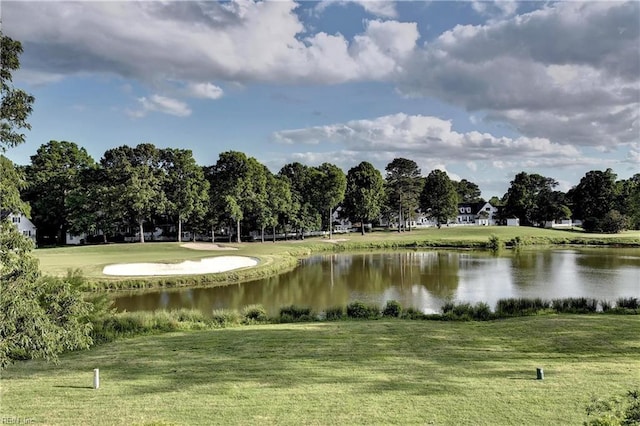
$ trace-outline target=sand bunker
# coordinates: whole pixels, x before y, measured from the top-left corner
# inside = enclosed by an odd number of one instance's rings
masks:
[[[201,259],[200,261],[184,261],[180,263],[171,264],[163,263],[134,263],[109,265],[103,268],[103,274],[115,276],[156,276],[179,275],[187,275],[206,274],[224,272],[247,267],[256,266],[258,263],[257,259],[243,256],[222,256],[218,257]]]
[[[191,242],[180,245],[182,247],[195,250],[215,251],[220,250],[238,250],[237,248],[233,247],[222,246],[218,244],[207,243],[201,242]]]

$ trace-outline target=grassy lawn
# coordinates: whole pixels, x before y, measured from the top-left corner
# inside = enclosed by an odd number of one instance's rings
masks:
[[[640,386],[640,316],[564,315],[519,318],[492,322],[454,322],[383,320],[252,326],[206,331],[195,331],[131,338],[95,347],[88,351],[64,354],[57,366],[38,361],[20,362],[3,372],[1,384],[1,417],[30,418],[40,424],[386,424],[488,425],[505,424],[523,425],[580,424],[586,419],[584,408],[593,394],[607,398]],[[93,368],[101,369],[101,389],[91,390]],[[536,367],[544,368],[545,380],[535,380]]]
[[[428,247],[433,246],[456,247],[477,247],[486,243],[491,235],[497,235],[502,241],[508,241],[518,237],[527,245],[572,244],[619,244],[640,246],[640,231],[633,231],[619,234],[586,234],[579,232],[521,227],[453,227],[440,229],[430,228],[401,233],[393,232],[376,232],[362,236],[358,233],[344,234],[336,234],[336,238],[348,240],[335,243],[330,243],[319,238],[307,239],[303,241],[287,241],[256,243],[225,244],[239,249],[235,251],[199,251],[183,248],[177,243],[150,243],[142,244],[132,243],[39,249],[34,252],[40,261],[40,267],[44,274],[65,275],[68,270],[80,269],[86,278],[117,281],[125,278],[104,277],[101,270],[107,265],[117,263],[150,262],[179,262],[185,260],[196,260],[206,257],[230,255],[244,255],[260,258],[261,264],[251,273],[245,273],[246,278],[255,278],[260,274],[266,275],[284,270],[295,265],[295,259],[320,251],[338,250],[340,251],[373,248]],[[222,274],[218,281],[228,279],[232,281],[244,278],[241,273]]]

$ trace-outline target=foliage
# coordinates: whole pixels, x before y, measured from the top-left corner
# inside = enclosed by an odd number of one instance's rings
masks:
[[[393,300],[388,300],[383,308],[382,315],[386,317],[401,317],[403,312],[402,306],[399,301]]]
[[[0,155],[0,214],[6,214],[10,213],[17,214],[22,213],[29,215],[31,207],[20,198],[20,191],[26,188],[27,184],[25,180],[24,173],[13,164],[13,162],[3,155]]]
[[[176,217],[178,224],[178,241],[182,241],[182,223],[187,222],[195,222],[200,221],[204,218],[209,201],[209,182],[205,180],[202,168],[196,164],[191,150],[187,150],[167,148],[160,151],[161,167],[165,175],[163,181],[163,189],[167,199],[167,205],[166,212]]]
[[[1,220],[0,225],[0,311],[0,369],[5,368],[16,359],[37,358],[55,360],[61,351],[88,347],[92,343],[89,335],[91,328],[88,318],[92,305],[82,300],[81,293],[72,280],[49,277],[40,278],[37,266],[37,261],[31,253],[33,246],[31,240],[19,234],[16,228],[6,220]]]
[[[280,322],[290,322],[307,321],[311,321],[314,319],[310,307],[303,306],[289,305],[291,306],[281,307],[279,314]]]
[[[318,212],[328,211],[327,220],[327,224],[329,232],[329,236],[331,239],[333,224],[333,210],[344,200],[347,183],[346,177],[343,171],[338,167],[329,163],[323,163],[316,169],[319,173],[319,179],[315,180],[317,192],[315,197],[316,205]]]
[[[553,188],[557,186],[558,182],[551,178],[545,177],[538,174],[529,174],[525,172],[520,172],[514,177],[508,190],[503,197],[504,205],[502,215],[504,218],[513,217],[519,218],[521,225],[531,225],[540,224],[557,216],[556,211],[565,211],[560,205],[561,200],[557,194],[553,195]]]
[[[581,298],[572,298],[556,299],[552,300],[551,305],[552,309],[559,313],[593,313],[597,311],[598,302],[596,299],[580,297]]]
[[[505,317],[529,315],[534,315],[542,311],[549,309],[550,305],[549,301],[538,298],[509,298],[498,300],[495,310],[495,314],[499,317]]]
[[[489,240],[487,244],[487,248],[495,252],[497,252],[503,249],[504,247],[504,241],[502,241],[498,235],[492,234],[489,238]]]
[[[442,309],[443,319],[468,321],[470,320],[485,321],[492,319],[493,315],[489,306],[483,302],[479,302],[474,305],[467,303],[462,303],[448,302],[443,305]]]
[[[40,146],[35,155],[31,156],[31,164],[26,167],[26,174],[28,187],[24,194],[25,199],[31,204],[34,225],[38,228],[38,240],[46,244],[64,244],[67,232],[69,231],[72,212],[82,210],[79,205],[87,202],[82,196],[86,194],[81,178],[94,166],[94,161],[85,149],[72,142],[53,140]]]
[[[365,223],[375,219],[381,214],[382,206],[384,199],[384,181],[380,172],[370,162],[362,162],[347,172],[347,183],[345,197],[342,207],[342,213],[344,217],[349,218],[353,221],[359,221],[361,225],[361,232],[364,236]]]
[[[481,197],[481,191],[478,185],[465,179],[458,181],[452,181],[457,195],[457,203],[475,203],[483,201]]]
[[[22,90],[15,88],[12,84],[12,73],[20,68],[19,56],[23,51],[21,43],[6,36],[0,30],[0,53],[1,57],[0,64],[0,152],[5,152],[8,148],[12,148],[24,142],[26,136],[18,131],[22,129],[32,129],[27,120],[32,111],[32,105],[35,98]]]
[[[347,305],[346,309],[347,317],[355,319],[377,319],[380,315],[380,311],[378,306],[357,301],[355,301]]]
[[[240,314],[237,310],[225,309],[216,309],[213,310],[211,319],[214,326],[223,328],[226,327],[236,326],[241,324],[242,318]]]
[[[634,310],[640,309],[640,299],[636,297],[629,297],[627,298],[618,298],[616,301],[616,307],[620,308],[629,309],[636,309]]]
[[[325,310],[325,318],[327,321],[331,321],[340,320],[344,318],[344,308],[341,306],[338,306],[334,307],[330,307]]]
[[[450,221],[455,219],[457,215],[457,207],[458,197],[454,185],[446,173],[440,170],[434,170],[426,177],[420,198],[420,208],[437,222],[439,226]]]
[[[410,221],[412,215],[419,205],[419,198],[423,184],[421,177],[421,171],[415,161],[404,158],[396,158],[385,167],[386,175],[386,186],[387,202],[391,209],[396,208],[397,214],[398,232],[403,231],[404,222]]]
[[[241,312],[242,317],[244,323],[259,323],[268,321],[268,316],[265,309],[262,305],[258,304],[253,304],[244,307]]]
[[[607,400],[593,396],[586,408],[586,412],[589,419],[583,423],[586,426],[629,426],[640,425],[640,391],[636,389],[627,392],[624,398],[614,397]]]

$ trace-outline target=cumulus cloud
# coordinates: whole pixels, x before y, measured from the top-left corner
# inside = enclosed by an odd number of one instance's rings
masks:
[[[485,111],[485,119],[509,123],[516,130],[527,136],[547,138],[559,143],[587,145],[613,145],[637,141],[640,130],[640,48],[640,4],[636,2],[561,2],[529,13],[482,25],[459,25],[445,32],[414,55],[398,81],[401,92],[413,96],[434,96],[473,111]]]
[[[128,115],[133,118],[140,118],[145,116],[150,112],[158,112],[181,117],[189,116],[192,112],[185,102],[168,97],[155,94],[150,97],[142,97],[137,99],[140,105],[139,109],[131,111],[127,111]]]
[[[343,6],[349,4],[358,4],[368,13],[375,16],[385,18],[396,18],[398,14],[397,13],[395,1],[356,0],[351,0],[347,1],[343,0],[325,0],[318,3],[315,8],[316,12],[321,13],[328,7],[332,5],[339,5]]]
[[[189,83],[187,87],[187,94],[192,97],[199,98],[216,100],[223,96],[224,92],[221,88],[211,83]]]
[[[416,24],[391,21],[366,21],[361,33],[349,41],[342,34],[308,33],[295,11],[297,4],[291,1],[257,2],[239,0],[234,2],[10,2],[3,10],[3,30],[25,43],[25,67],[45,72],[68,74],[87,72],[113,73],[149,81],[172,79],[192,82],[211,81],[246,82],[258,81],[294,83],[298,82],[332,84],[352,81],[385,79],[399,69],[399,64],[416,45],[419,35]],[[60,22],[73,22],[73,25],[61,25]],[[377,6],[364,2],[370,9]],[[375,10],[385,10],[382,4]]]
[[[442,160],[468,161],[513,158],[574,158],[581,154],[574,146],[557,144],[546,139],[521,137],[517,138],[499,137],[475,131],[460,133],[453,130],[451,121],[429,116],[413,115],[399,113],[367,120],[354,120],[344,123],[317,126],[301,129],[283,130],[272,134],[274,141],[286,144],[302,144],[317,145],[321,143],[343,144],[352,150],[362,152],[402,152],[407,156],[419,154]]]

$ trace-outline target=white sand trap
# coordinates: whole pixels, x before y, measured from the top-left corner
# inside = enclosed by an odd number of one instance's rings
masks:
[[[182,247],[195,250],[215,251],[220,250],[239,250],[235,247],[222,246],[218,244],[207,243],[203,242],[191,242],[180,245]]]
[[[206,274],[224,272],[247,267],[256,266],[258,263],[257,259],[243,256],[222,256],[218,257],[201,259],[200,261],[184,261],[180,263],[171,264],[163,263],[133,263],[108,265],[104,267],[102,274],[116,276],[156,276],[179,275],[189,275]]]

